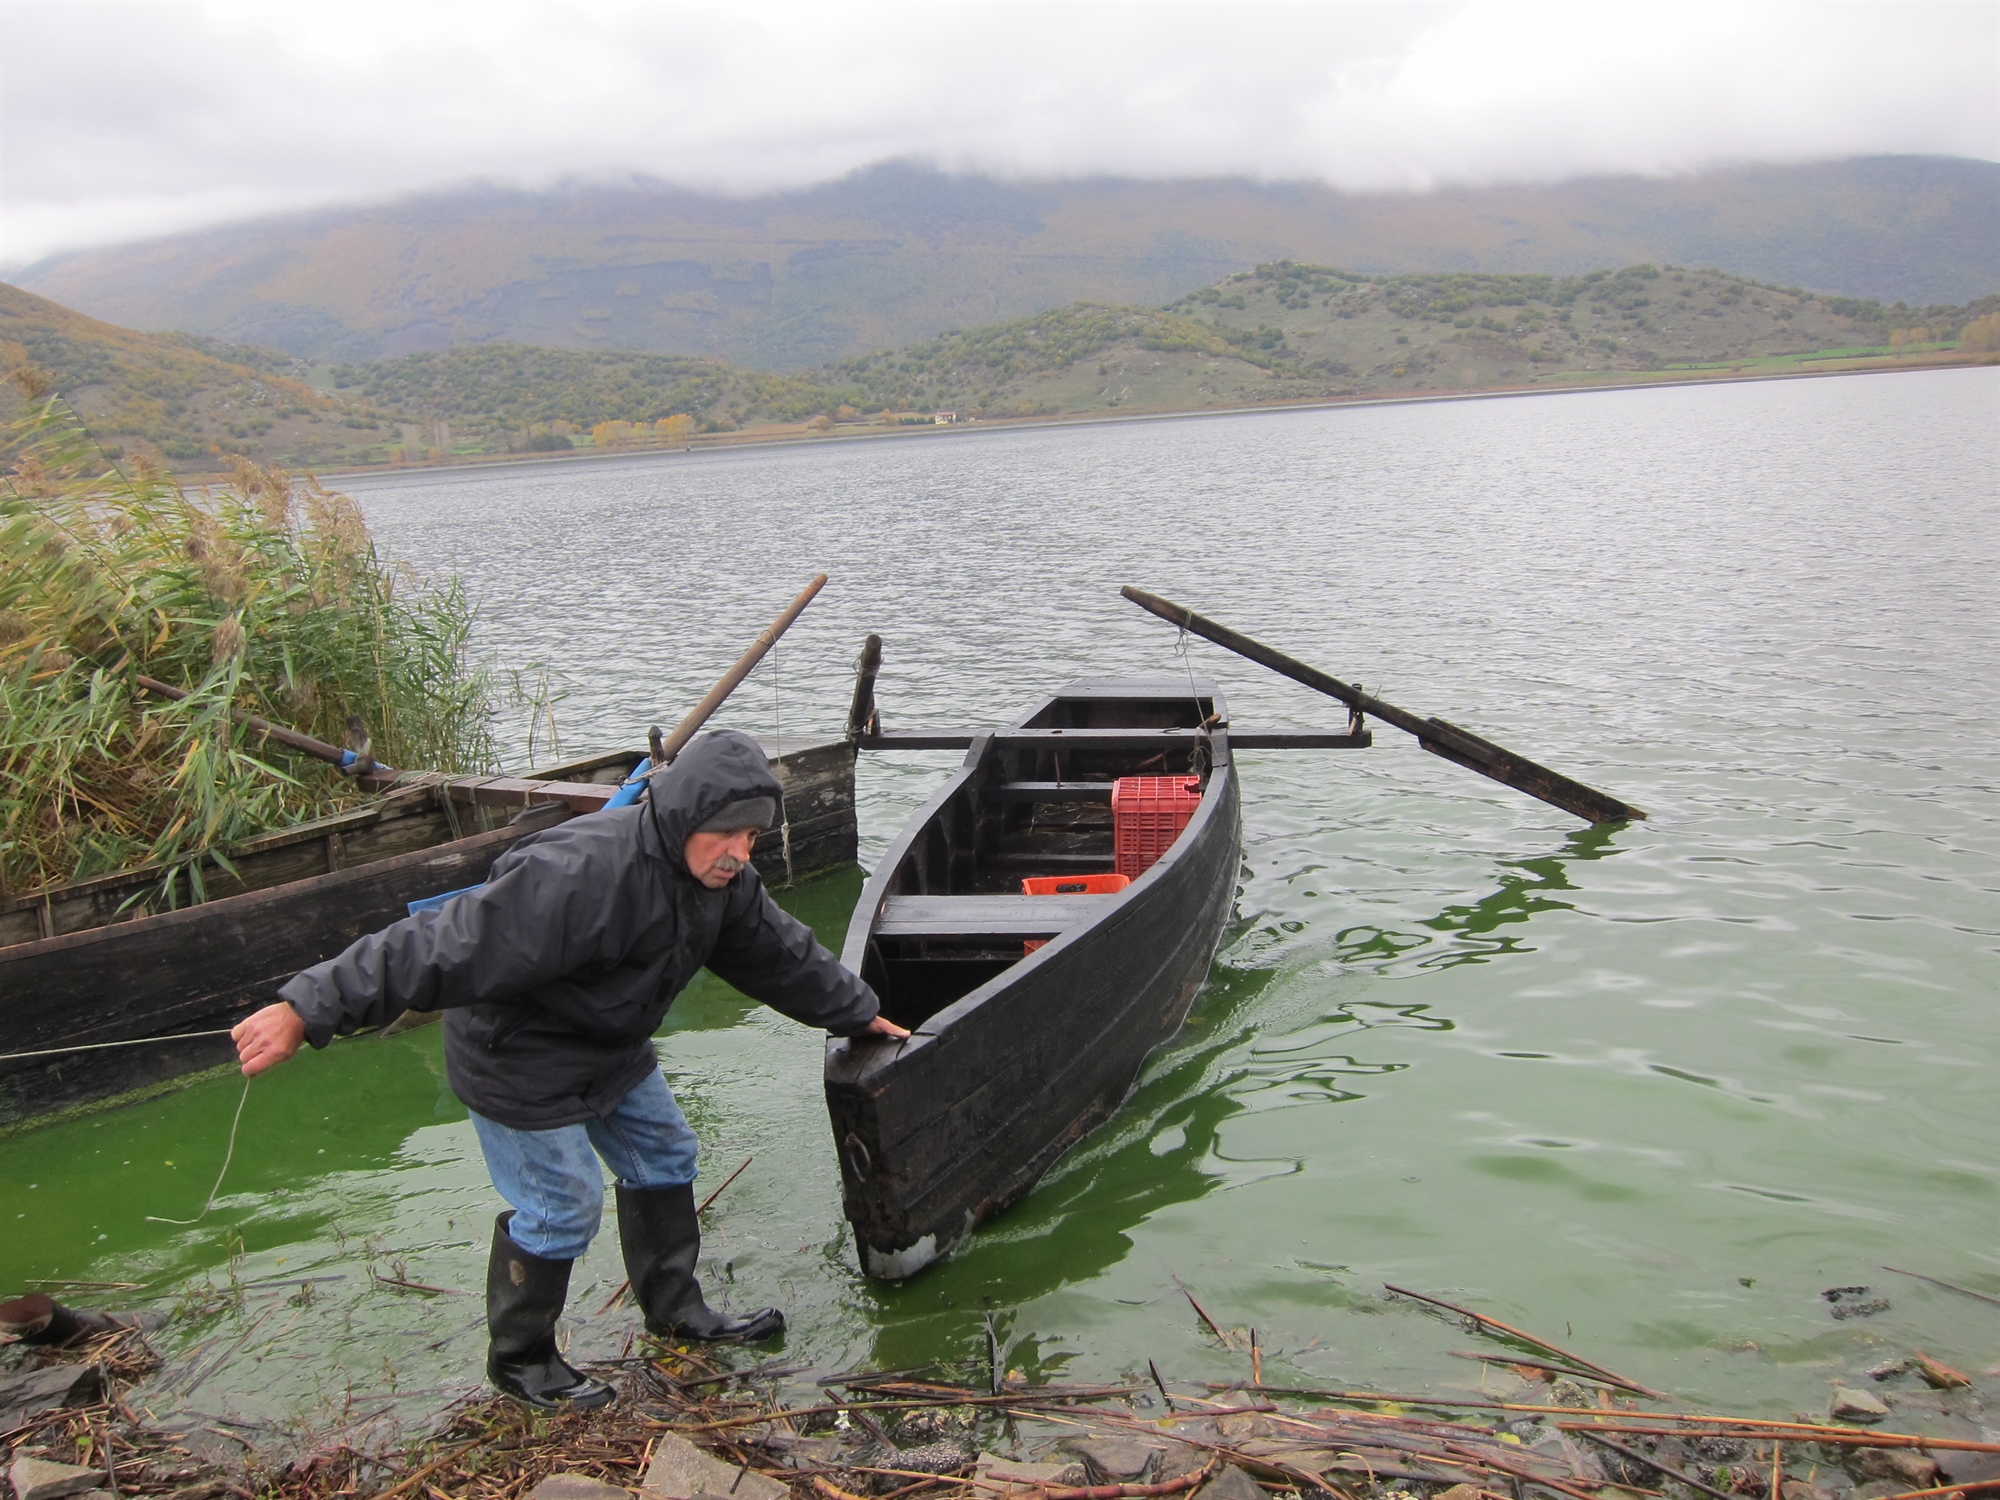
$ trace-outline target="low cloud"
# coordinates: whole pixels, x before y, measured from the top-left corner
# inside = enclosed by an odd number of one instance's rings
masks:
[[[1320,179],[1351,190],[1392,190],[1903,152],[2000,157],[2000,8],[1988,3],[1644,5],[1507,4],[895,4],[683,8],[650,4],[102,4],[5,2],[0,14],[0,263],[271,212],[380,198],[474,178],[536,186],[562,178],[642,174],[704,189],[747,194],[815,182],[893,156],[1015,177],[1096,174]]]

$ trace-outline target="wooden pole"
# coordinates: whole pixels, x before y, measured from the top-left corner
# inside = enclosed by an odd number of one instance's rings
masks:
[[[1422,718],[1169,601],[1128,585],[1120,591],[1123,596],[1163,619],[1417,737],[1422,748],[1596,824],[1646,818],[1645,811],[1575,781],[1439,718]]]
[[[872,633],[866,637],[857,666],[856,682],[845,732],[850,740],[872,733],[877,715],[874,697],[874,687],[881,663],[882,645],[880,636]]]
[[[347,751],[310,736],[274,724],[256,715],[240,712],[235,716],[247,726],[263,736],[341,768]],[[148,691],[176,701],[188,699],[190,693],[145,675],[136,675],[136,683]]]
[[[656,764],[648,774],[648,779],[660,775],[741,682],[762,659],[828,581],[828,576],[823,573],[817,575],[772,624],[661,743],[655,756]]]

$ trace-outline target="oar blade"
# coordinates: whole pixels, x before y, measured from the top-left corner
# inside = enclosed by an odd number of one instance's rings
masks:
[[[1120,589],[1124,597],[1163,619],[1417,737],[1424,749],[1593,823],[1612,823],[1646,818],[1644,811],[1564,776],[1439,718],[1422,718],[1161,597],[1129,586]]]
[[[1433,738],[1418,735],[1421,748],[1593,823],[1610,823],[1645,819],[1647,814],[1640,809],[1511,752],[1436,717],[1426,721],[1459,740],[1472,742],[1486,752],[1482,759],[1465,753],[1463,744],[1457,748]]]

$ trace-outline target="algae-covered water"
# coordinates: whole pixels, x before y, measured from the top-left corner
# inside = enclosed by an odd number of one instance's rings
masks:
[[[2000,864],[1995,737],[2000,372],[1982,370],[1204,419],[372,478],[354,487],[387,551],[469,581],[493,652],[555,671],[565,750],[638,743],[647,723],[674,720],[815,570],[834,581],[724,717],[761,733],[837,729],[863,633],[886,637],[880,697],[890,727],[995,723],[1084,672],[1186,672],[1173,632],[1117,598],[1120,583],[1148,586],[1424,713],[1438,713],[1649,809],[1649,822],[1597,830],[1428,755],[1386,728],[1370,752],[1243,753],[1244,863],[1236,917],[1187,1031],[1158,1055],[1123,1113],[950,1262],[894,1288],[858,1275],[818,1091],[820,1038],[706,980],[674,1006],[659,1051],[704,1144],[706,1184],[755,1157],[714,1210],[712,1286],[739,1307],[779,1300],[793,1318],[785,1352],[819,1371],[985,1357],[986,1319],[1024,1374],[1236,1378],[1248,1357],[1205,1336],[1176,1279],[1227,1325],[1257,1328],[1267,1381],[1437,1390],[1478,1385],[1474,1334],[1382,1291],[1389,1282],[1480,1307],[1696,1406],[1748,1413],[1823,1409],[1830,1382],[1911,1347],[1974,1371],[2000,1361],[2000,1309],[1882,1268],[1896,1266],[2000,1296]],[[252,1085],[217,1209],[187,1228],[219,1166],[241,1081],[217,1076],[156,1102],[0,1141],[0,1277],[142,1282],[186,1307],[160,1338],[189,1359],[153,1398],[253,1425],[370,1412],[382,1392],[414,1393],[406,1413],[477,1382],[480,1285],[494,1198],[430,1030],[311,1054]],[[1191,668],[1222,680],[1237,728],[1336,726],[1340,708],[1198,641]],[[956,757],[914,754],[862,765],[864,860],[924,800]],[[577,1274],[573,1349],[618,1355],[635,1325],[629,1308],[600,1311],[623,1274],[608,1230]],[[835,947],[861,880],[854,872],[786,897]]]

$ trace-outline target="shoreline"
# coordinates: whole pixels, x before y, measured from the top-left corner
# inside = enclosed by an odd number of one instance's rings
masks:
[[[1484,388],[1470,391],[1417,391],[1395,395],[1335,397],[1123,412],[1085,412],[967,421],[943,425],[821,433],[760,431],[710,436],[679,449],[665,447],[455,456],[450,459],[305,470],[324,478],[361,478],[422,473],[472,472],[511,466],[525,467],[702,455],[721,451],[898,440],[921,440],[997,431],[1008,432],[1294,412],[1386,407],[1767,382],[1988,367],[2000,364],[2000,352],[1980,352],[1917,364],[1900,361],[1863,367],[1816,370],[1793,369],[1768,373],[1677,374],[1660,378],[1629,378],[1642,372],[1610,372],[1622,377],[1598,382]],[[227,479],[226,474],[188,474],[176,476],[191,483]]]

